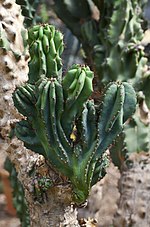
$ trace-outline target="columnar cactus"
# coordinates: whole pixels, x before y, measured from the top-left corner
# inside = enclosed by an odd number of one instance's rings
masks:
[[[37,17],[36,10],[38,7],[40,1],[38,0],[16,0],[16,3],[21,6],[22,12],[22,14],[25,18],[24,22],[27,27],[32,25],[36,24],[37,20],[38,22],[40,21],[40,17],[38,15]]]
[[[92,3],[97,6],[97,10],[100,14],[99,18],[94,18],[93,14],[87,14],[87,8],[84,10],[87,16],[82,21],[82,16],[80,17],[81,21],[78,27],[78,33],[73,29],[75,28],[69,24],[74,22],[66,20],[68,15],[72,15],[75,19],[79,13],[74,6],[74,1],[70,1],[70,4],[66,4],[65,0],[61,4],[61,9],[59,6],[59,1],[55,1],[54,8],[56,13],[79,39],[85,52],[87,58],[87,62],[90,62],[90,65],[96,73],[97,79],[95,86],[103,87],[103,83],[117,80],[130,82],[137,92],[137,96],[142,92],[145,97],[145,101],[148,107],[150,107],[149,92],[150,76],[150,72],[148,64],[148,57],[144,51],[143,40],[144,35],[143,16],[143,10],[147,1],[130,0],[128,1],[119,0],[115,1],[100,1],[94,0],[86,1],[92,13]],[[133,118],[124,129],[124,133],[116,144],[112,151],[112,157],[115,163],[120,163],[119,156],[124,160],[125,154],[134,150],[135,152],[141,149],[144,151],[148,151],[150,147],[148,142],[149,138],[149,124],[142,123],[141,117],[137,114],[138,110],[137,111]],[[133,144],[129,142],[131,137],[133,138],[137,138],[138,142],[139,142],[137,146],[133,148]],[[142,129],[141,132],[144,137],[140,138],[141,134],[137,133],[138,132],[132,128]],[[129,136],[130,131],[135,132],[133,134]],[[74,9],[73,13],[70,9]],[[62,14],[63,10],[66,14]],[[139,109],[138,105],[137,109]]]
[[[143,19],[142,12],[146,1],[135,1],[131,0],[126,2],[122,0],[113,2],[114,1],[107,1],[107,0],[103,3],[99,3],[98,1],[85,1],[78,6],[77,4],[75,7],[75,1],[62,1],[55,1],[54,8],[57,14],[66,24],[71,30],[79,39],[83,45],[84,50],[88,57],[92,56],[92,60],[89,62],[93,61],[91,66],[95,68],[101,82],[113,80],[118,80],[124,81],[130,79],[138,81],[144,75],[143,69],[146,64],[147,60],[143,51],[143,48],[140,43],[143,37],[142,20]],[[93,4],[95,4],[98,8],[100,15],[99,19],[93,17]],[[79,21],[78,26],[78,33],[74,26],[74,21],[70,19],[72,18],[75,20],[77,17]],[[81,12],[84,12],[84,16],[78,14],[79,11],[77,7],[83,8]],[[117,23],[119,19],[120,21],[119,26]],[[123,8],[125,10],[120,10]]]
[[[17,137],[23,141],[26,147],[34,151],[43,155],[52,165],[56,169],[70,180],[73,191],[73,198],[75,202],[79,204],[84,202],[87,198],[91,186],[97,182],[99,178],[103,177],[108,159],[104,154],[107,149],[121,132],[124,123],[131,115],[134,112],[136,104],[136,96],[132,86],[125,82],[121,83],[110,83],[105,90],[103,100],[99,105],[95,105],[93,100],[89,98],[93,90],[92,86],[93,72],[86,66],[74,65],[66,74],[62,80],[50,74],[46,75],[36,71],[35,74],[29,72],[30,77],[27,84],[16,89],[13,95],[14,103],[20,113],[27,118],[21,121],[16,124],[15,133]],[[37,74],[37,81],[33,85],[29,82],[32,81],[32,74],[34,78]],[[75,136],[74,140],[70,139],[73,132]],[[49,39],[49,32],[47,38],[49,42],[53,39]],[[34,48],[36,57],[38,58],[37,53]],[[46,60],[45,65],[50,64]],[[37,35],[37,40],[40,38]],[[32,61],[29,63],[32,65]]]
[[[17,212],[17,214],[20,219],[22,226],[23,227],[29,227],[30,225],[30,223],[28,209],[26,201],[25,196],[24,190],[22,185],[18,179],[17,177],[17,173],[15,168],[13,164],[12,163],[9,158],[7,158],[4,165],[6,170],[8,171],[10,175],[9,177],[11,184],[11,185],[13,189],[13,203],[15,208]]]
[[[10,125],[18,116],[19,118],[17,111],[14,109],[12,99],[12,93],[14,90],[16,85],[20,85],[27,80],[27,72],[28,74],[27,61],[29,56],[27,52],[25,52],[23,43],[23,39],[21,33],[25,34],[25,30],[23,26],[23,18],[21,15],[21,10],[19,6],[13,1],[1,1],[0,8],[0,19],[1,17],[0,26],[0,63],[1,61],[0,68],[0,76],[1,80],[0,85],[0,148],[1,152],[5,152],[9,145],[8,140],[8,135],[10,131]]]
[[[61,79],[62,61],[60,57],[63,51],[64,47],[63,40],[63,34],[56,30],[54,26],[46,24],[46,25],[41,26],[37,25],[32,28],[29,29],[28,36],[29,49],[31,58],[29,64],[29,83],[33,83],[39,79],[41,75],[45,75],[47,77],[58,77],[60,81]]]
[[[2,0],[0,3],[0,16],[1,20],[0,21],[0,63],[1,61],[0,68],[0,153],[2,153],[2,157],[6,155],[11,142],[10,137],[10,133],[13,122],[21,118],[20,114],[15,110],[12,99],[12,94],[15,89],[15,87],[20,85],[27,81],[28,67],[28,63],[29,56],[28,52],[24,49],[24,41],[22,35],[23,33],[25,37],[26,31],[23,25],[23,16],[21,15],[21,11],[20,6],[15,3],[15,0]],[[10,155],[12,159],[16,160],[16,149],[13,156]],[[18,145],[22,151],[23,155],[23,150],[20,143],[18,141]],[[13,146],[12,148],[13,152],[14,150]],[[17,184],[17,181],[14,182]],[[24,197],[21,198],[24,200]],[[16,208],[19,209],[19,207]]]

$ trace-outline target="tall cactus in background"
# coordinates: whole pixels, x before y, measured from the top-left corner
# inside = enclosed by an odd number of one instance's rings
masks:
[[[18,138],[23,141],[25,146],[33,151],[42,154],[51,163],[54,168],[69,179],[71,183],[73,192],[73,200],[78,204],[85,202],[88,196],[90,188],[104,175],[107,162],[107,158],[105,152],[122,130],[124,122],[132,115],[135,110],[136,102],[136,96],[132,86],[125,82],[121,83],[110,83],[105,90],[103,100],[100,104],[95,105],[94,100],[89,99],[93,90],[92,85],[93,73],[88,66],[73,65],[62,79],[61,74],[51,74],[51,70],[47,75],[46,70],[52,58],[52,55],[49,61],[41,61],[40,70],[37,70],[29,72],[29,81],[23,86],[17,88],[13,95],[14,103],[20,113],[27,118],[17,123],[15,129],[15,133]],[[49,54],[62,45],[62,35],[57,33],[57,41],[55,36],[51,36],[45,32],[49,26],[51,29],[51,33],[55,32],[54,28],[47,25],[40,25],[32,28],[30,31],[35,31],[35,33],[29,32],[29,42],[34,39],[33,43],[40,44],[37,49],[31,46],[32,54],[30,64],[29,62],[30,69],[35,66],[33,59],[35,55],[39,63],[40,59],[37,58],[45,57],[45,53]],[[42,50],[40,40],[44,41],[45,35],[48,44]],[[71,137],[73,133],[75,138],[72,141]],[[60,67],[55,67],[57,72]],[[50,47],[48,43],[54,43]],[[36,35],[37,42],[34,41]],[[55,63],[59,66],[59,61]],[[37,50],[40,55],[37,55]]]
[[[11,141],[9,136],[13,122],[17,119],[22,119],[14,107],[12,99],[12,94],[15,89],[15,87],[20,85],[24,83],[27,79],[28,69],[27,64],[29,56],[28,52],[25,50],[24,45],[22,34],[26,34],[23,24],[23,16],[21,15],[21,11],[20,6],[16,5],[15,0],[8,1],[10,0],[4,0],[0,2],[0,18],[1,16],[0,25],[0,63],[1,61],[0,68],[0,102],[0,159],[8,154],[5,152],[9,149]],[[20,193],[15,200],[21,202],[21,205],[24,205],[25,197],[20,198]],[[20,203],[17,203],[17,216],[20,211],[19,209]],[[14,151],[13,160],[16,158],[16,151],[13,147],[12,150]],[[19,187],[15,187],[18,189],[14,191],[20,192]],[[22,213],[22,219],[24,219],[23,215],[26,213]],[[15,179],[15,185],[18,183]],[[21,150],[21,146],[18,142],[18,146],[20,145]],[[9,152],[10,157],[12,157]],[[2,165],[2,159],[1,162]]]
[[[91,66],[99,77],[99,83],[118,80],[121,81],[125,81],[129,80],[136,86],[138,90],[143,88],[138,86],[146,76],[149,81],[149,75],[145,74],[145,70],[147,59],[143,50],[141,43],[144,31],[142,27],[143,11],[146,1],[137,1],[131,0],[126,2],[122,0],[120,1],[107,1],[99,3],[96,1],[84,1],[84,4],[80,2],[75,7],[75,1],[61,1],[57,0],[54,5],[54,9],[57,14],[79,39],[87,56],[89,62],[91,62]],[[69,20],[69,16],[76,20],[78,17],[78,33],[75,28],[73,20]],[[95,13],[100,16],[95,18],[94,18],[94,3],[98,8]],[[80,10],[84,12],[84,16],[78,14]],[[118,21],[120,21],[118,26]]]
[[[147,106],[150,108],[149,95],[150,71],[148,65],[148,57],[146,56],[142,42],[144,36],[143,19],[143,10],[147,1],[129,0],[131,1],[96,1],[92,0],[81,3],[80,7],[86,16],[83,18],[81,14],[79,19],[78,11],[74,5],[74,1],[61,1],[61,9],[60,6],[60,1],[56,0],[54,4],[54,9],[56,13],[65,23],[78,38],[80,41],[84,50],[87,61],[96,74],[97,78],[95,85],[101,87],[105,83],[111,81],[127,81],[132,84],[136,91],[137,92],[138,100],[141,100],[141,94],[142,92],[143,102],[146,102]],[[132,145],[129,141],[128,133],[130,128],[139,142],[135,151],[139,151],[140,147],[145,151],[148,151],[150,147],[147,142],[149,139],[149,123],[142,122],[141,118],[138,113],[140,108],[137,105],[137,110],[135,115],[127,127],[124,128],[124,135],[120,138],[119,145],[120,143],[119,150],[115,147],[119,153],[122,149],[122,151],[127,148],[127,151],[133,151]],[[136,130],[133,130],[133,121],[136,128],[142,129],[143,133],[145,132],[144,140],[138,140],[140,134],[136,135]],[[74,20],[78,17],[78,33],[74,28],[74,21],[69,19],[70,13]],[[84,8],[85,3],[88,7]],[[114,157],[114,151],[111,156]],[[126,153],[122,153],[124,157]],[[97,7],[95,10],[94,6]]]
[[[40,1],[41,0],[16,0],[16,3],[21,6],[22,11],[22,15],[25,17],[24,22],[24,23],[26,26],[27,27],[32,26],[30,25],[35,25],[38,21],[39,23],[41,19],[40,18],[37,14],[36,11],[39,5]]]

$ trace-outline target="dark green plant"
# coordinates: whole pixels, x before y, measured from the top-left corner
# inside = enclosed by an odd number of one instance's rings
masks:
[[[56,0],[54,4],[54,9],[57,14],[78,38],[82,44],[88,62],[98,77],[97,83],[101,86],[105,82],[120,80],[118,81],[127,81],[131,83],[137,91],[142,90],[146,97],[147,106],[150,106],[149,99],[148,101],[149,93],[148,89],[145,90],[145,84],[149,83],[150,79],[150,73],[145,70],[148,59],[144,51],[144,48],[141,44],[144,34],[143,23],[143,10],[147,1],[130,0],[128,1],[121,0],[113,1],[96,1],[88,0],[83,3],[79,1]],[[99,11],[100,17],[95,19],[93,17],[93,3],[97,6]],[[74,19],[78,18],[77,24],[78,32],[76,32]],[[83,15],[78,12],[84,12]]]
[[[27,28],[28,27],[32,25],[35,25],[36,23],[41,21],[40,15],[39,17],[37,14],[37,12],[36,12],[40,2],[40,0],[16,0],[16,3],[21,6],[22,11],[22,15],[25,17],[25,21],[24,22]]]
[[[29,83],[33,83],[39,79],[41,75],[45,75],[47,77],[56,77],[60,80],[62,72],[62,62],[61,55],[64,49],[63,37],[62,33],[61,33],[55,29],[55,27],[51,25],[46,24],[42,26],[36,25],[28,30],[28,40],[30,57],[31,57],[29,64]]]
[[[16,124],[15,133],[18,138],[23,141],[25,146],[33,151],[41,154],[62,174],[67,176],[72,185],[73,195],[73,200],[79,204],[84,202],[87,198],[90,189],[98,180],[104,176],[106,166],[108,161],[105,152],[112,143],[121,132],[125,121],[132,115],[135,110],[136,102],[136,95],[131,85],[125,82],[117,82],[109,83],[105,89],[102,100],[99,104],[95,105],[94,101],[90,97],[93,90],[92,85],[93,73],[88,66],[77,65],[73,65],[63,77],[60,73],[51,74],[51,70],[47,75],[45,70],[37,70],[29,72],[29,81],[23,86],[17,88],[13,95],[14,104],[20,113],[27,118],[21,121]],[[46,34],[48,43],[56,43],[50,47],[49,54],[54,52],[56,46],[60,46],[61,35],[56,36],[60,38],[55,41],[55,36],[49,36],[49,33],[44,33],[45,25],[33,27],[30,31],[38,30],[37,36],[29,31],[29,44],[32,39],[33,34],[33,43],[36,43],[35,38],[42,40]],[[29,64],[30,69],[36,65],[32,60],[36,54],[37,63],[42,56],[45,56],[45,50],[38,47],[39,53],[36,48],[32,48],[32,56]],[[40,69],[46,69],[52,58],[53,54],[49,60],[40,62]],[[76,134],[74,140],[70,139],[72,134]],[[59,67],[59,62],[55,62]],[[56,71],[60,69],[57,66]]]
[[[5,169],[9,172],[10,176],[9,178],[10,178],[11,185],[13,189],[13,204],[17,212],[17,216],[18,216],[21,222],[21,226],[24,227],[29,227],[30,225],[30,220],[29,216],[28,209],[26,202],[26,201],[22,184],[20,182],[17,177],[17,173],[15,168],[13,164],[12,163],[9,158],[7,158],[4,165]]]
[[[94,71],[96,75],[96,80],[95,87],[103,88],[103,84],[110,81],[126,81],[132,84],[137,93],[137,97],[140,91],[143,93],[145,101],[148,107],[150,107],[150,91],[149,87],[150,81],[150,72],[148,68],[148,57],[144,49],[142,42],[145,28],[144,25],[143,11],[147,1],[131,0],[127,1],[121,0],[112,1],[108,0],[102,1],[92,0],[88,0],[78,5],[80,1],[62,0],[63,1],[56,0],[54,4],[54,9],[57,14],[78,38],[80,41],[85,52],[86,60]],[[133,118],[124,129],[124,135],[120,137],[120,141],[112,149],[112,157],[115,163],[119,163],[120,156],[123,161],[127,153],[133,151],[139,151],[140,148],[144,151],[149,151],[150,145],[144,142],[149,140],[149,124],[145,125],[135,111],[136,113]],[[140,138],[141,134],[133,130],[133,121],[134,123],[134,128],[140,128],[140,132],[143,132],[145,136]],[[93,3],[97,8],[97,13],[99,13],[99,17],[94,17],[92,12],[94,12]],[[137,138],[138,146],[134,147],[130,140]],[[78,31],[74,26],[75,20],[78,16]],[[77,12],[81,10],[86,15],[84,18]],[[130,130],[135,133],[131,134],[127,134]],[[78,2],[77,6],[75,8],[75,2]],[[69,17],[74,19],[69,20]],[[138,105],[136,109],[139,109]],[[84,7],[86,5],[89,7]]]

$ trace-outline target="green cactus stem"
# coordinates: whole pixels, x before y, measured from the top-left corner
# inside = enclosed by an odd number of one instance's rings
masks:
[[[56,0],[54,5],[54,9],[57,14],[64,22],[69,28],[77,37],[81,37],[81,35],[80,24],[81,24],[90,17],[91,17],[92,13],[92,11],[89,2],[84,0],[78,0],[74,1],[70,0]]]
[[[30,27],[28,26],[34,25],[38,22],[40,22],[40,18],[36,13],[36,11],[40,2],[39,0],[16,0],[16,3],[21,6],[22,11],[22,15],[25,17],[24,25],[25,23],[26,27]]]
[[[96,107],[93,100],[88,100],[88,98],[92,92],[92,82],[93,74],[88,67],[74,65],[66,75],[61,85],[56,78],[48,78],[44,77],[40,79],[33,85],[27,84],[19,88],[14,92],[13,97],[14,103],[20,113],[26,116],[26,120],[17,123],[15,130],[16,136],[23,141],[25,146],[34,151],[44,155],[47,160],[59,171],[69,179],[72,185],[73,193],[73,200],[78,204],[85,202],[88,196],[90,188],[102,177],[105,171],[105,167],[107,162],[107,158],[103,156],[107,149],[121,132],[124,123],[130,115],[134,112],[136,104],[136,96],[132,86],[127,83],[111,83],[108,85],[104,94],[103,101],[99,106]],[[67,119],[68,113],[66,109],[68,110],[69,100],[71,100],[71,104],[75,112],[73,116],[69,114],[72,125],[76,125],[77,135],[78,140],[72,141],[66,133],[63,118]],[[76,80],[80,80],[82,84],[82,89],[77,87]],[[83,107],[78,110],[78,105],[72,104],[74,102],[80,103]],[[75,75],[72,74],[72,70],[76,71]],[[69,89],[71,85],[74,89]],[[82,95],[80,97],[79,90]],[[105,161],[103,163],[103,157]]]
[[[17,173],[15,168],[13,164],[12,163],[9,158],[7,158],[4,164],[5,168],[10,174],[10,179],[11,185],[13,189],[13,202],[15,209],[16,207],[17,214],[21,222],[21,226],[24,227],[29,227],[30,225],[30,221],[28,209],[27,204],[25,198],[23,187],[21,183],[20,182],[17,177]]]
[[[28,36],[29,50],[31,58],[29,64],[29,81],[30,83],[34,83],[39,79],[41,75],[45,75],[47,77],[57,77],[60,81],[61,79],[62,62],[61,57],[60,57],[63,51],[64,47],[63,41],[63,37],[62,33],[56,30],[54,26],[46,24],[42,25],[37,25],[29,29]]]
[[[93,77],[93,73],[88,66],[80,65],[73,65],[62,79],[62,75],[59,67],[56,69],[51,67],[51,63],[56,61],[58,56],[61,63],[60,55],[63,49],[62,38],[61,33],[57,32],[53,26],[47,25],[37,25],[29,30],[29,51],[31,55],[31,59],[29,63],[29,79],[27,83],[17,88],[13,94],[13,100],[15,105],[18,110],[26,119],[16,123],[15,134],[19,139],[23,141],[25,146],[33,151],[43,155],[55,169],[68,178],[72,186],[73,196],[73,201],[79,204],[84,203],[88,196],[90,188],[100,179],[104,176],[108,160],[105,152],[121,132],[125,121],[132,115],[135,110],[136,104],[136,95],[131,85],[125,82],[115,82],[109,83],[105,89],[103,99],[99,104],[95,104],[91,97],[93,89],[92,83]],[[73,141],[71,135],[75,134]],[[44,37],[47,37],[46,42]]]
[[[88,63],[91,67],[98,77],[97,82],[101,87],[103,83],[117,80],[122,81],[130,81],[136,90],[143,90],[143,87],[139,85],[144,81],[149,81],[149,77],[145,75],[146,70],[145,69],[148,60],[144,52],[144,48],[141,44],[144,32],[142,25],[143,21],[143,11],[146,1],[131,0],[127,1],[121,0],[113,1],[107,0],[105,1],[89,0],[82,2],[74,7],[76,0],[71,1],[60,1],[55,1],[54,9],[57,14],[65,23],[78,38],[82,44]],[[96,19],[92,17],[92,6],[93,4],[97,5],[100,17]],[[71,18],[80,18],[81,22],[78,25],[78,33],[74,28],[74,24]],[[82,15],[79,15],[79,8],[83,10],[85,16],[83,21]],[[89,4],[89,11],[84,6]]]
[[[66,74],[63,79],[62,85],[63,87],[65,99],[65,106],[62,118],[62,123],[64,126],[65,135],[66,133],[67,137],[69,137],[71,132],[72,132],[73,127],[73,123],[75,119],[81,112],[83,108],[83,105],[87,99],[91,94],[93,90],[92,83],[93,77],[94,77],[93,73],[88,66],[85,66],[73,65],[70,69]]]

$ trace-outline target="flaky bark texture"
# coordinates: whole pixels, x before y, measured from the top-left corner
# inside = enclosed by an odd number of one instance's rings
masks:
[[[114,221],[114,226],[117,227],[119,226],[124,227],[130,227],[128,226],[137,227],[142,227],[140,226],[149,227],[150,225],[150,212],[149,214],[150,206],[150,153],[142,153],[142,152],[138,154],[136,153],[131,154],[130,157],[124,165],[122,172],[122,176],[121,176],[119,184],[121,197],[120,196],[119,205],[118,203],[119,208],[115,216]]]
[[[43,157],[24,148],[23,144],[15,138],[13,139],[9,139],[10,130],[15,122],[22,118],[13,106],[12,98],[12,94],[16,86],[18,86],[27,81],[28,67],[28,60],[29,56],[24,49],[23,41],[21,33],[25,32],[23,25],[23,18],[21,15],[21,11],[20,6],[17,5],[14,0],[0,0],[0,19],[1,17],[0,26],[1,43],[0,54],[0,126],[0,149],[2,153],[7,152],[12,162],[13,162],[18,173],[18,177],[24,188],[30,214],[31,226],[37,227],[60,226],[78,226],[77,215],[77,211],[71,204],[72,200],[71,195],[71,188],[66,179],[62,178],[47,165]],[[35,190],[38,190],[38,186],[34,180],[34,176],[38,176],[45,176],[51,180],[53,184],[41,197],[36,195]],[[34,174],[30,174],[30,170],[34,172]]]

